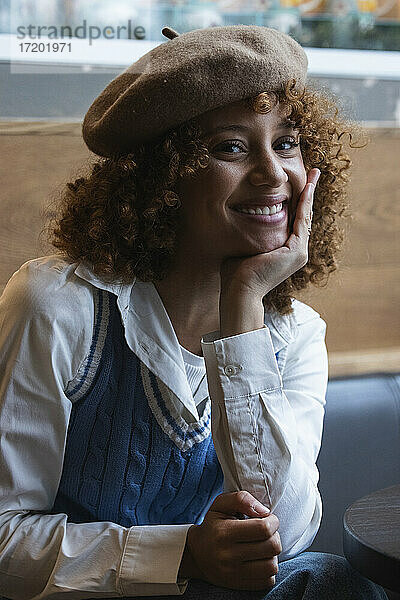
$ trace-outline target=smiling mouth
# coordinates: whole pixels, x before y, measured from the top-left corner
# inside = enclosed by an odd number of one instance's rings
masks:
[[[288,202],[285,201],[271,206],[260,206],[232,207],[232,210],[248,223],[253,223],[257,225],[265,226],[269,225],[274,227],[277,226],[281,226],[288,222]]]
[[[286,202],[281,202],[275,204],[271,206],[266,206],[260,207],[262,206],[248,207],[236,207],[232,210],[234,210],[241,213],[255,215],[268,215],[266,216],[273,215],[279,213],[283,210],[283,206]]]

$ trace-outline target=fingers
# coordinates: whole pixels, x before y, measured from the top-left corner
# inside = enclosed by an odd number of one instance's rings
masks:
[[[296,236],[307,239],[311,232],[313,212],[312,210],[315,188],[321,172],[316,168],[309,170],[306,184],[301,196],[297,207],[296,216],[293,226],[293,232]]]
[[[259,580],[265,579],[266,576],[270,577],[276,575],[279,571],[279,566],[277,557],[273,557],[272,559],[262,560],[258,560],[246,563],[246,575],[251,581],[252,579]]]
[[[277,516],[272,513],[263,518],[255,518],[244,520],[232,520],[227,527],[227,533],[233,542],[250,542],[265,541],[272,537],[279,528],[279,520]]]
[[[254,560],[247,562],[241,562],[233,561],[229,575],[229,582],[227,587],[235,589],[254,590],[271,588],[275,583],[275,576],[279,571],[278,557],[276,556],[266,559]]]
[[[243,491],[220,494],[214,501],[201,524],[189,529],[186,545],[195,565],[193,572],[201,572],[206,580],[217,585],[237,589],[262,589],[273,586],[275,582],[275,575],[278,571],[277,555],[282,551],[282,547],[278,530],[280,521],[277,516],[271,513],[263,517],[251,515],[249,508],[257,506],[257,500],[248,492]],[[251,518],[242,520],[234,517],[235,512],[243,513],[248,510]]]
[[[277,530],[268,540],[255,542],[242,542],[235,545],[233,558],[241,562],[246,562],[254,560],[269,559],[280,554],[282,551],[282,546],[280,536]]]
[[[318,168],[314,168],[309,171],[307,179],[307,183],[313,183],[314,186],[316,186],[321,173],[321,172]]]
[[[311,226],[313,212],[312,209],[315,189],[320,173],[319,169],[312,169],[308,174],[307,183],[304,189],[302,194],[302,198],[303,202],[299,203],[300,213],[300,223],[304,223],[307,229]]]
[[[245,574],[235,572],[229,579],[229,583],[224,586],[231,589],[235,589],[249,591],[266,590],[270,590],[274,587],[276,580],[274,575],[269,577],[266,574],[265,566],[263,564],[258,571],[261,571],[261,575],[255,578],[253,574],[250,578]]]
[[[216,497],[209,510],[221,512],[230,516],[238,513],[242,513],[250,517],[257,517],[264,516],[269,513],[269,509],[261,503],[251,494],[244,490],[237,492],[230,492],[221,494]]]

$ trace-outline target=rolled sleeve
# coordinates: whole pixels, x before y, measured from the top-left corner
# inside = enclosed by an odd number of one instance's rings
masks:
[[[321,442],[327,377],[327,354],[324,340],[326,326],[319,314],[302,304],[301,311],[303,322],[296,323],[296,329],[279,354],[280,358],[276,356],[270,329],[266,326],[260,329],[220,339],[218,331],[205,335],[201,342],[206,365],[208,383],[212,406],[212,433],[216,452],[224,474],[224,491],[247,490],[279,517],[282,549],[279,561],[289,559],[309,546],[317,533],[322,514],[322,504],[317,486],[318,476],[316,461]]]

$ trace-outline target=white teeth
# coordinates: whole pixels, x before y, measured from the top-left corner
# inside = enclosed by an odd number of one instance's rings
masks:
[[[255,208],[235,208],[240,212],[241,212],[249,214],[257,214],[270,215],[275,214],[281,211],[282,209],[282,203],[277,204],[270,207],[266,206],[262,208],[258,207],[254,209]]]

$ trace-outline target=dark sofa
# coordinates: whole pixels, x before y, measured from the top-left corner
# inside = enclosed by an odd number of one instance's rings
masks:
[[[317,463],[320,474],[319,487],[323,503],[323,515],[320,529],[313,543],[308,550],[326,552],[343,555],[342,534],[343,515],[347,507],[359,498],[379,489],[400,483],[400,374],[378,374],[373,375],[333,379],[328,382],[324,428],[321,448]],[[386,590],[389,600],[400,600],[400,594]]]

